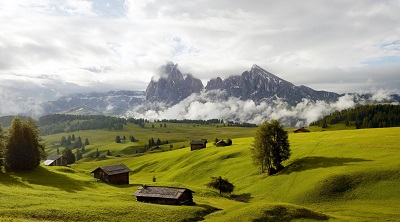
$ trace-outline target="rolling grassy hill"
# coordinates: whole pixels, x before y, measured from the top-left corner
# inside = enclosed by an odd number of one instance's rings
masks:
[[[286,169],[272,177],[259,173],[259,169],[253,165],[250,151],[254,129],[208,126],[174,125],[170,124],[165,128],[151,128],[139,129],[132,125],[125,128],[125,132],[95,131],[74,132],[76,136],[89,137],[92,144],[88,148],[104,151],[110,149],[114,154],[124,152],[130,144],[116,144],[113,140],[116,134],[133,135],[141,141],[148,136],[171,140],[175,148],[184,144],[188,146],[189,139],[206,138],[212,141],[216,137],[233,139],[233,145],[229,147],[214,147],[210,142],[206,149],[194,151],[187,148],[141,155],[125,153],[122,157],[108,157],[104,159],[88,158],[66,167],[39,167],[31,172],[0,173],[0,215],[5,221],[22,220],[61,220],[80,221],[84,220],[127,221],[196,221],[200,220],[213,221],[319,221],[323,220],[340,221],[393,221],[400,220],[400,212],[398,208],[400,201],[400,149],[398,141],[400,133],[400,128],[328,131],[299,134],[289,134],[292,152],[292,157],[285,163]],[[194,196],[195,206],[166,206],[136,202],[132,194],[141,184],[186,187],[195,191]],[[117,163],[124,163],[133,170],[130,177],[130,185],[117,186],[105,184],[95,180],[90,172],[97,167]],[[234,199],[220,196],[216,191],[208,189],[205,184],[210,181],[210,176],[223,176],[235,185]],[[62,134],[44,137],[50,149],[54,149]],[[156,182],[151,182],[154,175]]]

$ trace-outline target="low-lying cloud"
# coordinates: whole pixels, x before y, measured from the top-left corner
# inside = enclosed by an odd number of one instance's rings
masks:
[[[312,101],[304,99],[295,106],[291,106],[287,103],[281,100],[269,101],[264,101],[257,103],[251,100],[244,101],[234,97],[231,97],[226,100],[224,91],[215,91],[203,92],[200,94],[193,94],[178,104],[171,107],[166,107],[165,104],[144,104],[126,113],[126,117],[143,118],[151,120],[174,119],[194,119],[198,120],[219,119],[223,119],[228,121],[243,122],[259,124],[266,120],[277,119],[287,126],[306,126],[315,121],[335,111],[340,111],[345,109],[354,108],[357,104],[366,104],[372,102],[380,102],[391,99],[390,93],[378,89],[369,100],[361,98],[356,94],[346,94],[342,96],[335,102],[330,103],[323,101]]]

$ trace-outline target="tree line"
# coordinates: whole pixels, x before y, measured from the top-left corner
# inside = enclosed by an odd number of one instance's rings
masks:
[[[370,105],[360,106],[352,109],[348,109],[340,111],[336,111],[332,114],[328,115],[317,121],[311,123],[310,126],[319,126],[323,128],[327,128],[328,124],[332,125],[337,124],[344,124],[347,126],[353,126],[358,129],[363,128],[372,128],[395,127],[400,126],[400,115],[398,115],[400,112],[400,105],[382,104],[377,105]]]
[[[39,124],[41,128],[42,135],[47,135],[66,132],[74,132],[82,130],[104,129],[115,130],[123,130],[123,126],[127,123],[127,120],[123,118],[107,116],[97,115],[78,115],[56,114],[48,115],[39,118]]]

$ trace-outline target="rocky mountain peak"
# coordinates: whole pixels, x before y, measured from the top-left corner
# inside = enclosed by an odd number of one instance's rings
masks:
[[[169,105],[173,105],[188,97],[193,93],[199,93],[204,87],[201,80],[195,78],[190,74],[185,74],[185,78],[178,68],[178,64],[175,64],[169,61],[166,65],[160,67],[158,77],[157,75],[153,77],[146,90],[146,101],[153,102],[164,102]]]

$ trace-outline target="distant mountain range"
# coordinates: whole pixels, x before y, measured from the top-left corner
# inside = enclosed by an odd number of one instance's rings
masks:
[[[80,93],[62,97],[55,101],[46,102],[43,106],[44,114],[60,113],[82,115],[123,115],[129,110],[143,104],[162,104],[169,107],[179,103],[194,93],[199,94],[202,92],[210,92],[214,90],[224,91],[223,98],[217,98],[220,100],[226,100],[232,96],[241,100],[252,100],[257,104],[263,102],[273,103],[273,101],[279,100],[293,106],[299,103],[305,98],[310,101],[316,101],[335,102],[342,95],[332,92],[314,90],[306,86],[297,86],[268,72],[257,65],[253,65],[249,71],[245,71],[240,75],[231,76],[225,79],[219,77],[209,80],[205,87],[200,79],[195,78],[192,74],[182,74],[175,63],[169,62],[165,65],[160,67],[158,75],[154,76],[145,91],[114,91],[102,93]],[[371,94],[357,95],[354,100],[367,100],[372,98]],[[392,95],[391,99],[380,102],[387,102],[400,101],[399,95]]]

